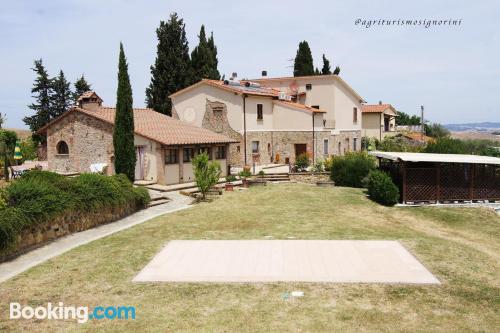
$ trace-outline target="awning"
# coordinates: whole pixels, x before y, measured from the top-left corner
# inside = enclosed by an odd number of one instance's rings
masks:
[[[460,163],[483,164],[487,164],[500,165],[500,158],[495,157],[474,155],[456,154],[445,154],[423,153],[394,152],[373,151],[368,154],[377,157],[395,161],[414,162],[426,162],[449,163]]]

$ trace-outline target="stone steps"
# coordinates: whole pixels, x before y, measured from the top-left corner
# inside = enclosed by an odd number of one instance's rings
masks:
[[[147,207],[151,207],[156,206],[170,202],[170,199],[156,199],[158,200],[153,200],[148,203]]]

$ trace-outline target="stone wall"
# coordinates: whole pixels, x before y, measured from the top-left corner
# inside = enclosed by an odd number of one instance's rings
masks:
[[[111,166],[112,162],[111,158],[113,154],[113,140],[112,136],[113,130],[112,125],[78,112],[73,112],[48,128],[47,137],[47,150],[48,166],[50,170],[61,172],[90,172],[90,164],[99,163],[105,163]],[[65,141],[69,149],[69,154],[63,155],[57,153],[57,144],[61,141]],[[108,168],[108,172],[112,169],[113,168]]]
[[[242,164],[243,152],[242,144],[243,140],[242,135],[233,129],[229,124],[227,113],[227,108],[226,104],[217,101],[213,102],[207,99],[206,102],[206,111],[202,123],[202,127],[217,133],[219,133],[233,139],[240,141],[240,143],[233,143],[229,144],[227,159],[227,163],[233,166]]]
[[[110,223],[131,214],[139,208],[134,203],[130,203],[121,207],[114,207],[104,208],[96,212],[80,213],[68,212],[61,216],[53,218],[48,221],[33,225],[26,228],[19,234],[16,242],[9,250],[0,252],[0,262],[6,261],[56,239],[67,235],[73,233],[86,230],[102,224]]]
[[[302,183],[315,184],[320,181],[330,181],[330,175],[328,172],[314,173],[308,173],[304,172],[302,173],[290,173],[289,178],[290,176],[290,180]]]

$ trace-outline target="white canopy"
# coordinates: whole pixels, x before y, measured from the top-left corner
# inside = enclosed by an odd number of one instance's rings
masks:
[[[432,162],[455,163],[489,164],[500,165],[500,158],[495,157],[474,155],[456,154],[445,154],[423,153],[395,152],[372,151],[368,154],[379,158],[383,158],[395,161],[416,162]]]

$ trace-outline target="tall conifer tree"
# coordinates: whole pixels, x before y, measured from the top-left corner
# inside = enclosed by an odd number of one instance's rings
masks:
[[[294,64],[294,76],[307,76],[315,74],[315,70],[313,64],[313,60],[310,48],[307,41],[301,41],[299,45],[295,59]]]
[[[91,86],[86,80],[83,74],[82,75],[74,84],[74,86],[73,101],[75,105],[78,99],[84,92],[91,91]]]
[[[120,49],[118,71],[118,82],[116,108],[113,136],[113,141],[115,157],[115,172],[118,174],[124,174],[132,181],[134,181],[135,172],[136,158],[134,143],[134,131],[133,102],[132,91],[128,71],[128,67],[122,43],[120,43]]]
[[[68,110],[72,103],[72,98],[73,94],[70,87],[70,82],[67,81],[64,74],[62,70],[60,70],[59,75],[52,80],[53,92],[51,99],[50,118],[51,120],[61,115]]]
[[[199,39],[199,44],[194,49],[191,54],[191,64],[193,72],[193,81],[197,82],[202,79],[210,79],[219,80],[220,76],[217,67],[218,62],[217,57],[217,49],[214,43],[213,34],[207,40],[204,26],[202,25],[200,30]]]
[[[321,73],[323,75],[327,75],[331,74],[331,69],[330,62],[325,56],[325,54],[324,53],[322,57],[323,63],[323,65]]]
[[[33,86],[31,90],[32,96],[36,101],[28,106],[36,114],[23,118],[24,123],[29,126],[30,129],[33,133],[50,121],[51,100],[53,93],[52,81],[49,77],[48,73],[43,64],[42,59],[34,60],[34,68],[31,69],[36,73],[36,78]],[[36,141],[43,140],[43,137],[33,136]]]
[[[161,21],[156,33],[158,38],[157,53],[155,64],[151,66],[151,81],[149,86],[146,90],[146,102],[148,107],[164,114],[171,115],[171,100],[167,97],[171,94],[190,85],[193,81],[192,73],[190,63],[188,43],[186,37],[184,20],[178,18],[177,13],[172,13],[168,22]]]
[[[210,75],[210,78],[215,80],[219,80],[221,78],[220,73],[218,70],[218,54],[217,48],[214,41],[213,32],[211,32],[211,36],[208,39],[208,47],[209,47],[211,51],[212,61],[212,71]]]

